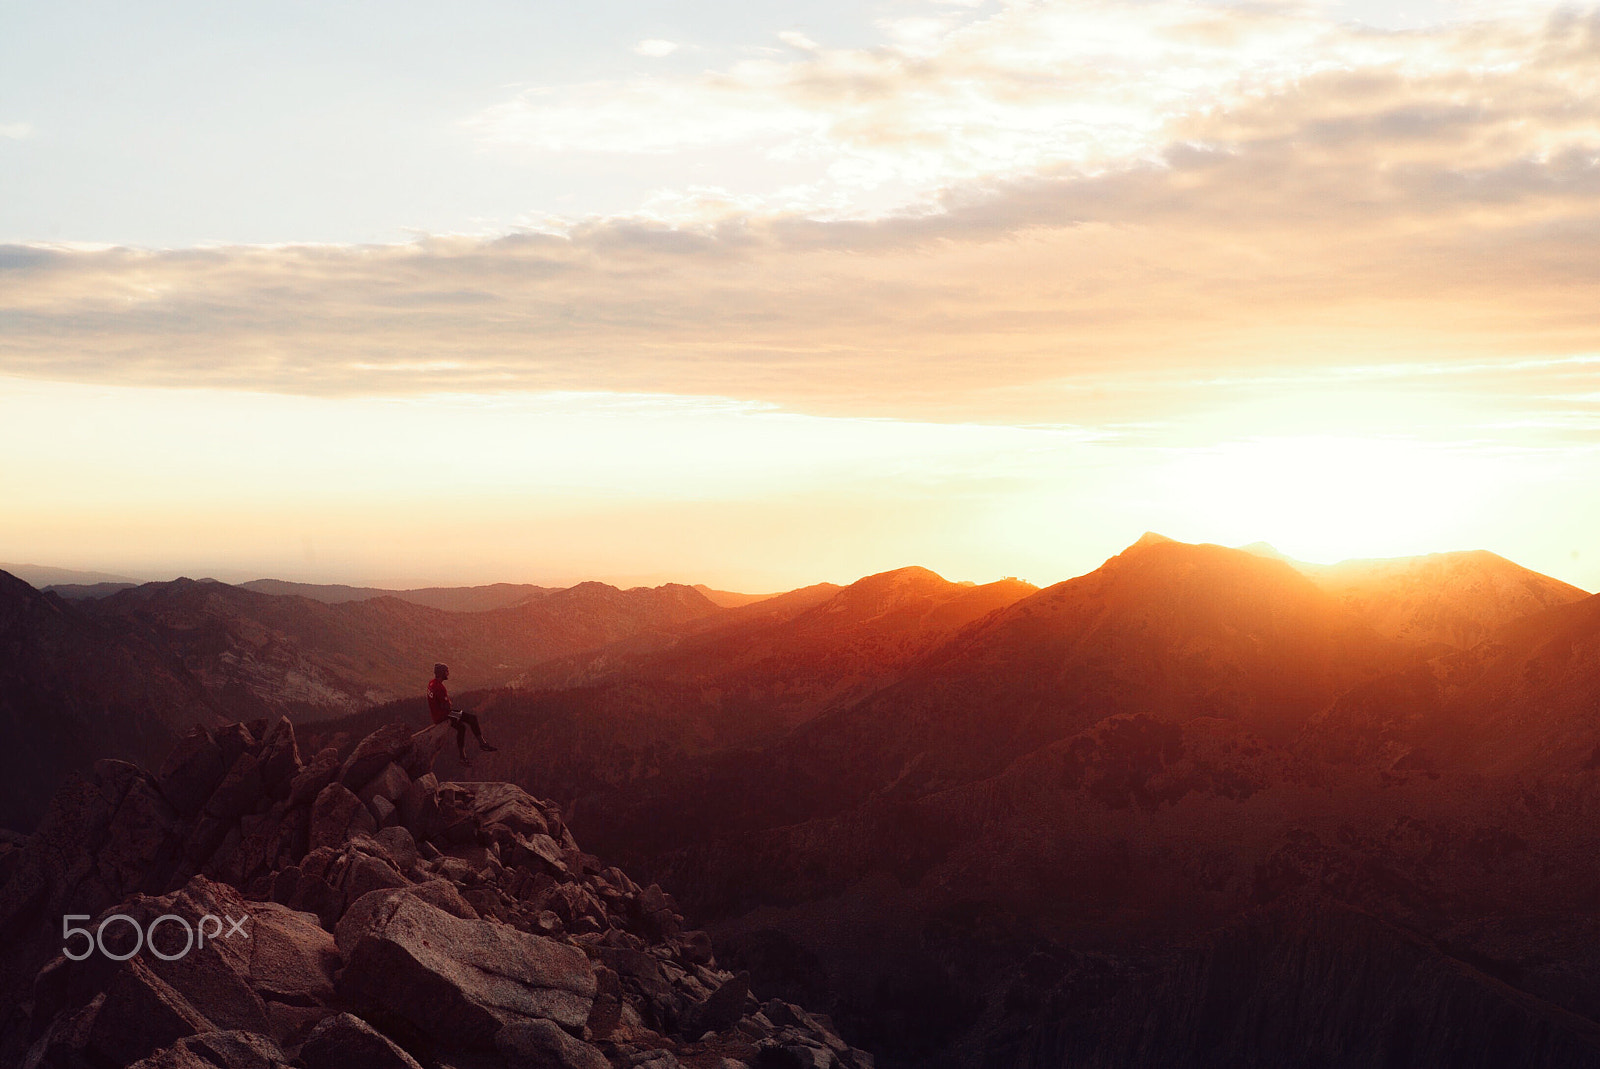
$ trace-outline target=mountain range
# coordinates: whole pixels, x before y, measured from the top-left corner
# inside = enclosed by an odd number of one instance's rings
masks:
[[[564,818],[592,849],[668,890],[754,986],[833,1017],[845,1039],[891,1066],[1600,1065],[1600,874],[1600,598],[1483,552],[1306,566],[1259,547],[1192,546],[1149,534],[1091,573],[1040,589],[1012,579],[978,587],[913,567],[748,602],[677,585],[622,591],[592,583],[477,612],[451,612],[386,596],[336,603],[208,583],[153,584],[74,604],[15,584],[0,593],[66,635],[50,648],[95,649],[147,685],[168,740],[183,729],[170,708],[210,724],[235,709],[294,716],[303,747],[347,749],[387,722],[427,723],[416,675],[445,651],[458,700],[477,709],[499,753],[476,755],[470,772],[448,751],[436,759],[441,775],[508,780],[561,804]],[[69,736],[89,723],[83,701],[64,721]]]
[[[1471,1000],[1499,991],[1508,976],[1546,1012],[1600,1020],[1600,988],[1587,944],[1574,939],[1596,920],[1595,824],[1600,763],[1600,599],[1483,553],[1317,569],[1242,551],[1146,537],[1093,573],[1037,591],[1022,586],[942,595],[975,610],[938,626],[927,600],[943,581],[912,569],[868,578],[793,617],[710,629],[658,649],[587,654],[584,671],[543,691],[485,694],[481,706],[503,750],[481,765],[569,801],[572,821],[592,842],[668,886],[759,981],[831,1010],[849,1037],[899,1065],[1003,1064],[1056,1065],[1064,1029],[1087,1064],[1206,1064],[1195,1034],[1178,1034],[1134,1059],[1136,1022],[1155,1010],[1151,997],[1238,1000],[1238,1014],[1293,1014],[1272,988],[1201,991],[1219,980],[1193,962],[1246,951],[1264,930],[1285,941],[1258,953],[1332,954],[1347,928],[1431,976],[1470,976]],[[1355,1016],[1328,1023],[1348,1049],[1381,1059],[1398,1038],[1359,1038]],[[1293,978],[1352,1008],[1349,976]],[[1254,1064],[1296,1064],[1288,1046]],[[1237,1015],[1215,1027],[1249,1030]]]

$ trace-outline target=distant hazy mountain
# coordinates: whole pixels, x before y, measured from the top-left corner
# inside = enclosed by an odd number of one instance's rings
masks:
[[[712,589],[702,584],[695,584],[693,588],[701,593],[718,605],[727,608],[735,608],[771,598],[774,594],[750,594]]]
[[[417,604],[454,612],[476,612],[513,606],[556,589],[528,584],[500,583],[467,587],[435,587],[399,590],[341,585],[328,585],[290,582],[273,579],[259,579],[238,585],[244,589],[266,594],[300,596],[331,604],[391,597]]]
[[[93,583],[54,583],[42,586],[41,590],[57,594],[68,600],[82,600],[104,597],[139,584],[131,582],[110,581]]]
[[[597,582],[544,593],[516,605],[478,612],[453,612],[391,597],[329,603],[298,596],[266,594],[220,583],[182,579],[132,588],[82,605],[93,617],[115,632],[167,650],[233,715],[243,717],[285,713],[299,719],[337,715],[420,693],[436,661],[450,663],[455,690],[505,684],[538,661],[605,645],[627,635],[672,628],[723,611],[689,587],[672,585],[623,591]]]
[[[698,622],[690,633],[642,648],[635,642],[541,666],[524,679],[525,684],[549,687],[566,675],[565,685],[625,682],[629,687],[670,685],[705,694],[708,708],[720,708],[732,734],[747,737],[758,720],[761,731],[790,728],[820,711],[861,697],[896,677],[911,661],[960,628],[1033,592],[1037,588],[1015,579],[980,586],[951,582],[926,569],[911,567],[866,577],[842,589],[825,584],[779,595]]]
[[[212,719],[216,712],[201,687],[165,649],[122,634],[62,600],[39,591],[0,570],[0,745],[4,774],[0,776],[0,826],[30,827],[40,816],[62,774],[85,770],[98,758],[110,756],[158,762],[183,729]]]
[[[134,584],[134,579],[108,573],[15,563],[0,563],[0,569],[18,578],[36,588],[62,584],[98,584],[103,583]]]

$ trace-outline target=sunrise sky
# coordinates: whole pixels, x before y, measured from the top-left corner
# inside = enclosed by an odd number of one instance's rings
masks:
[[[0,559],[164,578],[181,573],[404,585],[498,581],[687,581],[761,592],[918,563],[953,578],[1055,581],[1090,569],[1150,528],[1186,541],[1258,542],[1311,561],[1484,547],[1593,591],[1600,577],[1600,8],[1513,3],[1199,3],[1147,2],[42,4],[0,3]]]

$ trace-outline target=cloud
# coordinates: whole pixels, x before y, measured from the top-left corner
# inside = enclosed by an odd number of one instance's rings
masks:
[[[31,124],[24,122],[0,124],[0,139],[22,140],[31,137],[34,132],[34,128]]]
[[[634,53],[641,56],[656,58],[665,57],[676,51],[680,47],[676,42],[660,39],[645,39],[638,42],[633,48]]]
[[[829,48],[792,29],[777,36],[801,55],[774,54],[695,74],[534,87],[475,116],[467,123],[485,144],[501,151],[660,154],[722,149],[723,171],[770,172],[773,161],[819,170],[812,209],[832,208],[841,191],[857,215],[881,211],[885,196],[900,206],[915,204],[951,184],[1070,166],[1105,169],[1156,156],[1184,124],[1270,98],[1322,73],[1365,69],[1415,77],[1437,68],[1469,73],[1519,58],[1512,30],[1526,34],[1526,18],[1475,41],[1475,24],[1412,34],[1381,34],[1331,20],[1313,10],[1276,6],[1228,8],[1170,0],[1134,5],[1110,2],[1014,2],[988,13],[948,8],[941,15],[892,18],[879,23],[884,42],[876,48]]]
[[[546,145],[667,153],[735,129],[883,161],[906,175],[927,164],[926,192],[895,211],[813,210],[805,188],[760,194],[733,184],[661,191],[636,214],[571,221],[491,240],[438,236],[398,246],[175,250],[0,248],[0,372],[45,378],[238,387],[310,394],[392,394],[442,390],[600,390],[730,396],[831,413],[1048,419],[1104,404],[1108,382],[1169,383],[1207,374],[1555,358],[1600,351],[1600,15],[1567,12],[1379,34],[1284,10],[1241,11],[1155,3],[1144,7],[1020,5],[945,32],[931,58],[897,47],[742,66],[718,76],[548,90],[520,98],[483,131]],[[1077,141],[1053,124],[1079,113],[1104,136]],[[1130,67],[1121,89],[1101,84],[1119,55]]]
[[[820,46],[813,40],[803,33],[796,31],[782,31],[777,34],[778,38],[792,48],[805,52],[820,52]]]

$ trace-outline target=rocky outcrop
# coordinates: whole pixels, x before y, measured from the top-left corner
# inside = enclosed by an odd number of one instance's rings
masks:
[[[504,783],[441,783],[426,769],[440,732],[384,728],[342,755],[327,749],[304,761],[292,725],[286,719],[191,732],[155,775],[113,760],[64,785],[36,836],[7,842],[0,858],[0,927],[10,951],[0,965],[0,1063],[33,1067],[140,1066],[146,1069],[484,1066],[489,1067],[718,1066],[787,1065],[866,1069],[872,1058],[843,1044],[826,1021],[782,1002],[760,1003],[743,977],[719,968],[706,933],[686,930],[672,897],[581,851],[556,808]],[[63,938],[62,920],[89,933]]]

